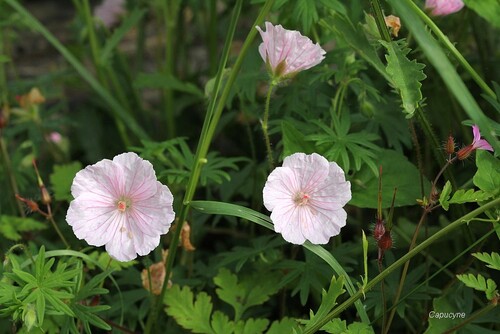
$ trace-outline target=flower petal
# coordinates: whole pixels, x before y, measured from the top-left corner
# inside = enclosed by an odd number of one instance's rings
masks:
[[[283,162],[283,167],[291,168],[298,177],[299,183],[299,189],[303,192],[307,193],[312,192],[317,188],[322,186],[329,173],[329,163],[325,158],[320,155],[315,153],[308,155],[301,153],[295,153],[285,158]]]
[[[122,169],[117,166],[111,160],[105,159],[93,165],[88,166],[84,169],[78,172],[75,177],[71,189],[72,196],[76,198],[84,193],[91,193],[101,197],[106,197],[111,200],[119,197],[121,185],[123,183],[124,177]]]
[[[280,206],[294,205],[293,201],[293,197],[296,192],[300,190],[300,183],[292,169],[288,167],[278,167],[271,172],[265,184],[263,191],[263,197],[264,205],[269,211],[273,211],[275,207]]]
[[[129,153],[124,153],[114,157],[113,162],[118,165],[123,169],[124,177],[123,181],[121,184],[121,194],[134,199],[136,201],[140,201],[155,195],[157,191],[156,178],[155,172],[151,163],[139,157],[136,153],[128,152]]]

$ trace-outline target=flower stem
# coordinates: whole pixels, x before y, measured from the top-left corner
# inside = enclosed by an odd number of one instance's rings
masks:
[[[407,1],[408,6],[419,16],[432,31],[440,41],[456,59],[471,76],[481,89],[489,96],[496,100],[496,94],[486,83],[455,47],[454,45],[432,20],[429,16],[424,13],[413,1]]]
[[[55,230],[58,235],[65,245],[67,249],[70,249],[71,248],[64,235],[60,230],[57,225],[53,217],[51,207],[50,205],[47,205],[47,217],[51,223]]]
[[[2,158],[5,168],[6,173],[9,179],[9,184],[11,188],[13,198],[19,192],[18,187],[12,167],[9,152],[8,154],[7,146],[3,137],[1,129],[0,131],[0,154]],[[22,218],[26,216],[22,205],[19,201],[15,200],[18,208],[19,213]]]
[[[495,208],[500,205],[500,198],[497,198],[476,209],[456,220],[433,235],[397,260],[369,282],[364,289],[360,289],[353,295],[328,314],[322,319],[317,324],[303,334],[309,334],[314,333],[322,328],[326,323],[340,315],[345,310],[364,295],[368,291],[370,290],[396,269],[405,263],[438,240],[443,237],[448,235],[453,231],[464,224],[472,221],[472,219],[487,210]]]
[[[268,123],[270,104],[271,95],[275,84],[271,80],[267,94],[265,105],[264,118],[263,116],[262,125],[262,129],[263,131],[266,148],[270,170],[274,170],[274,164],[271,145],[269,136],[268,131]]]
[[[371,0],[370,3],[375,16],[375,20],[377,25],[377,27],[381,36],[384,41],[389,42],[391,41],[391,38],[385,22],[385,18],[383,14],[382,8],[380,4],[379,0]]]

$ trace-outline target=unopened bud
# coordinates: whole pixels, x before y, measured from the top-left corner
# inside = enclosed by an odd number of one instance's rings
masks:
[[[186,221],[183,226],[181,232],[180,239],[181,237],[181,244],[185,251],[193,251],[196,249],[192,244],[190,240],[190,227],[187,221]]]
[[[37,317],[35,307],[33,304],[29,303],[25,307],[23,311],[22,318],[23,321],[27,329],[29,333],[33,327],[36,323],[37,321]]]
[[[40,211],[37,203],[29,199],[24,198],[17,194],[14,196],[20,201],[26,204],[30,212],[36,212]]]
[[[45,186],[41,186],[43,187],[40,187],[41,195],[41,200],[43,204],[47,205],[51,203],[51,197],[48,191]]]
[[[382,236],[378,241],[378,246],[381,250],[385,251],[391,248],[393,243],[392,241],[391,232],[389,231],[385,231],[385,232]]]
[[[460,160],[464,160],[468,158],[472,153],[475,149],[475,147],[471,144],[472,145],[468,145],[460,149],[457,153],[457,158]]]
[[[378,218],[373,231],[373,236],[375,239],[375,240],[379,241],[384,234],[385,232],[385,228],[384,223],[382,220],[378,220]]]
[[[452,155],[455,151],[455,144],[453,136],[450,134],[448,137],[445,148],[446,152],[448,155]]]

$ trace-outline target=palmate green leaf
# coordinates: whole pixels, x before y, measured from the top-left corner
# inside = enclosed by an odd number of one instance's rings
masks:
[[[380,42],[387,50],[388,54],[386,55],[387,65],[386,70],[392,79],[392,83],[401,96],[403,108],[407,118],[411,118],[416,110],[418,103],[422,100],[421,85],[420,81],[424,80],[426,76],[423,72],[424,64],[417,63],[416,60],[410,61],[407,56],[410,51],[405,40],[403,38],[402,40],[387,42],[381,40]]]
[[[214,333],[221,333],[219,334],[228,333],[233,333],[235,329],[235,325],[233,321],[230,321],[228,316],[220,311],[215,311],[213,314],[211,323]]]
[[[307,0],[295,0],[295,7],[293,13],[293,17],[299,18],[305,33],[308,33],[313,23],[316,23],[319,19],[316,7],[316,2]]]
[[[496,290],[497,286],[495,282],[491,279],[486,279],[479,273],[476,277],[472,274],[463,274],[455,276],[467,286],[476,290],[485,292],[487,300],[491,300],[498,295],[498,291]]]
[[[214,334],[216,333],[210,325],[210,319],[213,306],[211,301],[211,297],[204,292],[197,294],[195,302],[193,293],[189,287],[185,286],[182,288],[176,284],[166,291],[164,302],[166,306],[166,313],[174,318],[179,325],[184,328],[190,330],[194,333],[201,333]],[[219,321],[224,320],[219,317]]]
[[[481,190],[477,191],[470,189],[466,190],[462,189],[457,190],[450,199],[451,189],[451,185],[450,181],[447,181],[439,197],[439,201],[442,206],[444,210],[448,211],[450,204],[460,204],[474,202],[478,202],[486,200],[493,196],[492,194],[485,192]]]
[[[276,275],[268,275],[257,274],[260,276],[250,276],[242,279],[241,282],[238,282],[238,277],[225,268],[221,268],[218,274],[214,278],[214,282],[218,287],[216,290],[218,297],[232,306],[235,311],[235,319],[239,320],[247,309],[253,306],[260,305],[269,300],[270,296],[278,292],[280,288],[279,279]]]
[[[295,127],[293,125],[290,121],[283,121],[281,124],[281,128],[283,139],[283,156],[286,157],[294,153],[301,152],[308,154],[315,152],[315,146],[311,142],[306,140],[304,134]]]
[[[18,241],[22,239],[21,233],[26,232],[31,232],[43,230],[49,227],[45,224],[28,217],[20,217],[5,215],[0,215],[0,234],[7,239],[14,241]]]
[[[52,189],[54,193],[54,198],[58,201],[71,201],[73,198],[71,194],[71,186],[76,173],[82,169],[82,164],[78,161],[62,165],[54,165],[54,169],[50,177],[50,181]]]
[[[375,333],[373,329],[370,325],[358,322],[353,322],[347,326],[346,321],[336,318],[331,321],[322,327],[321,329],[327,333],[334,334],[371,334]]]
[[[485,252],[481,253],[473,253],[472,255],[478,259],[488,264],[487,267],[497,270],[500,270],[500,257],[499,253],[493,252],[490,254],[489,254]]]
[[[343,289],[344,281],[342,275],[337,279],[333,276],[328,291],[322,290],[322,300],[319,308],[315,315],[311,309],[310,314],[311,318],[307,322],[304,330],[307,330],[314,326],[326,316],[337,304],[336,299],[346,291]]]
[[[491,24],[500,29],[500,1],[496,0],[464,0],[465,5],[475,11],[479,15],[485,19]]]
[[[289,318],[284,318],[278,321],[274,321],[271,325],[266,334],[278,334],[289,333],[298,332],[298,325],[296,320]]]

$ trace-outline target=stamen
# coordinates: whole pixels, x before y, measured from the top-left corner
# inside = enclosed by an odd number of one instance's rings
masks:
[[[124,201],[120,200],[119,202],[118,200],[117,207],[120,212],[124,212],[127,208],[127,203]]]

